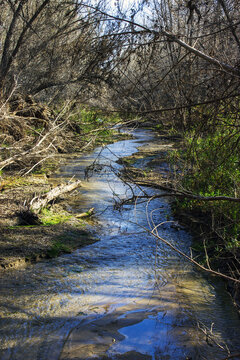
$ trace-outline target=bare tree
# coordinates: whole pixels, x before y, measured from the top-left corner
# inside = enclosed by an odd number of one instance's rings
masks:
[[[101,19],[102,15],[97,16],[93,19],[87,8],[74,1],[60,0],[56,1],[46,0],[36,0],[28,1],[22,0],[15,4],[11,1],[4,1],[1,19],[2,27],[0,58],[0,85],[3,94],[7,95],[11,90],[14,78],[17,78],[22,91],[28,94],[39,94],[43,97],[47,90],[63,90],[61,97],[68,92],[80,95],[82,85],[86,89],[89,84],[98,84],[104,77],[104,72],[115,43],[109,39],[99,39],[99,35],[102,31]]]
[[[118,98],[118,105],[129,106],[129,110],[154,112],[158,109],[173,107],[177,108],[177,116],[182,114],[184,123],[191,122],[191,110],[187,110],[195,105],[209,100],[218,101],[224,98],[238,94],[240,73],[239,68],[239,23],[238,19],[239,9],[234,0],[205,3],[201,1],[192,9],[191,4],[180,1],[155,0],[154,2],[140,2],[142,7],[133,4],[131,10],[123,12],[117,8],[107,12],[99,8],[87,5],[93,13],[101,14],[104,20],[122,24],[114,34],[102,34],[105,38],[109,36],[116,39],[121,39],[121,44],[114,54],[110,85],[116,95],[114,101]]]

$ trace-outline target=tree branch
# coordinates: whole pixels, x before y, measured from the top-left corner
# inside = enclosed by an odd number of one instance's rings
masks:
[[[154,30],[150,29],[145,26],[130,20],[125,19],[117,16],[111,15],[93,6],[84,4],[83,6],[84,6],[93,10],[94,10],[99,13],[110,18],[111,19],[127,23],[132,26],[135,26],[143,30],[147,33],[153,34],[153,35],[157,36],[162,35],[166,36],[168,40],[177,43],[182,47],[194,54],[210,63],[215,65],[222,70],[226,71],[226,72],[236,76],[240,77],[240,70],[235,68],[232,66],[228,64],[226,64],[212,57],[193,47],[182,40],[177,36],[165,30],[161,27],[160,27],[159,31]]]

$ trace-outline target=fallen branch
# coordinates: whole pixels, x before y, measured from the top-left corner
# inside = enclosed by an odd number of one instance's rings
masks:
[[[93,215],[94,211],[94,208],[89,209],[88,211],[75,215],[76,218],[80,218],[91,217],[89,216]]]
[[[30,203],[30,208],[33,212],[38,213],[39,213],[41,209],[47,206],[47,204],[61,195],[65,193],[70,192],[80,186],[81,182],[82,181],[78,180],[73,183],[67,184],[68,185],[63,184],[56,187],[51,190],[46,194],[42,196],[33,198]]]
[[[140,28],[142,33],[154,35],[157,39],[162,34],[170,42],[174,42],[184,48],[191,53],[196,55],[198,57],[203,59],[209,63],[217,66],[217,68],[230,74],[240,77],[240,73],[238,69],[211,56],[192,46],[179,38],[179,35],[176,35],[166,30],[161,26],[158,31],[130,20],[114,15],[108,13],[100,10],[99,8],[92,5],[85,4],[84,6],[97,12],[107,17],[107,19],[111,19],[129,24],[130,26]],[[136,29],[132,34],[137,34]]]
[[[160,194],[152,196],[147,196],[149,199],[149,197],[153,198],[170,197],[186,198],[194,200],[204,201],[208,202],[209,201],[221,201],[240,202],[240,198],[231,197],[225,196],[211,196],[207,197],[193,194],[194,193],[179,190],[163,185],[149,181],[141,180],[130,178],[130,176],[128,176],[130,181],[136,184],[141,186],[145,186],[167,191],[167,193]],[[146,198],[146,196],[142,195],[144,196],[138,196],[138,198]]]
[[[129,180],[139,186],[148,186],[160,189],[165,191],[164,193],[155,195],[150,195],[146,194],[142,195],[134,195],[129,199],[122,201],[121,205],[130,201],[135,201],[135,204],[140,199],[151,201],[158,198],[174,196],[172,197],[188,198],[196,200],[207,201],[227,201],[240,202],[240,198],[235,198],[223,196],[210,197],[206,197],[192,194],[192,193],[174,189],[166,186],[148,181],[133,179],[128,175]],[[202,265],[192,258],[192,256],[189,256],[177,248],[164,238],[160,237],[157,230],[162,223],[151,228],[149,223],[150,229],[147,228],[138,224],[144,230],[165,244],[177,253],[202,270],[213,275],[218,276],[236,283],[240,283],[240,280],[237,279],[231,276],[226,275],[218,271],[215,271],[210,268],[210,265],[208,268]]]

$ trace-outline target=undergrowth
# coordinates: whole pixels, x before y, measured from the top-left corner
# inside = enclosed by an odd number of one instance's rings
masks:
[[[97,110],[84,106],[80,105],[73,110],[75,111],[71,111],[69,115],[69,122],[74,131],[75,135],[82,139],[80,140],[86,144],[90,142],[94,144],[102,144],[107,143],[112,140],[113,136],[117,134],[117,133],[114,127],[117,123],[121,122],[120,116],[116,113],[109,115],[105,115]]]
[[[232,198],[240,198],[240,150],[239,115],[227,113],[225,108],[225,112],[219,111],[216,124],[216,116],[213,120],[209,119],[208,124],[207,131],[201,131],[199,126],[192,126],[191,130],[184,134],[184,141],[182,149],[176,151],[171,154],[171,162],[176,164],[177,161],[180,171],[176,178],[182,188],[194,194],[204,197],[209,197],[224,196]],[[204,253],[208,252],[209,259],[214,263],[225,262],[228,267],[235,273],[236,267],[239,268],[240,250],[240,202],[224,201],[215,201],[193,200],[186,198],[175,201],[175,211],[183,210],[195,215],[200,218],[202,223],[205,223],[203,227],[207,228],[207,236],[204,236],[204,242],[200,242],[194,246]]]
[[[0,158],[0,171],[3,170],[3,176],[8,170],[12,171],[16,170],[22,174],[28,174],[29,172],[42,173],[49,172],[49,168],[54,165],[54,158],[57,153],[70,153],[90,149],[95,145],[101,145],[111,142],[116,134],[121,135],[113,128],[116,124],[122,121],[118,114],[106,115],[99,111],[80,104],[68,105],[64,103],[60,103],[51,107],[36,102],[33,97],[16,95],[0,108],[0,117],[1,121],[0,128],[1,151]]]

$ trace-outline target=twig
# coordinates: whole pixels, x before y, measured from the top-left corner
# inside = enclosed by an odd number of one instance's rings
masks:
[[[49,158],[54,156],[54,154],[50,154],[52,155],[49,155],[46,157],[42,159],[36,163],[25,173],[22,175],[24,176],[28,175],[31,171],[32,172],[33,169],[41,163],[45,161]]]
[[[144,226],[137,224],[138,225],[142,228],[148,233],[155,237],[161,241],[169,247],[180,255],[185,258],[190,262],[192,263],[202,270],[213,275],[215,275],[226,279],[237,283],[240,283],[240,280],[233,278],[224,274],[205,267],[200,264],[192,258],[178,249],[168,241],[160,236],[153,232],[154,228],[153,230],[150,230]]]
[[[209,264],[209,259],[206,247],[205,238],[203,239],[203,243],[206,259],[207,265],[210,270],[211,270],[210,263]]]

